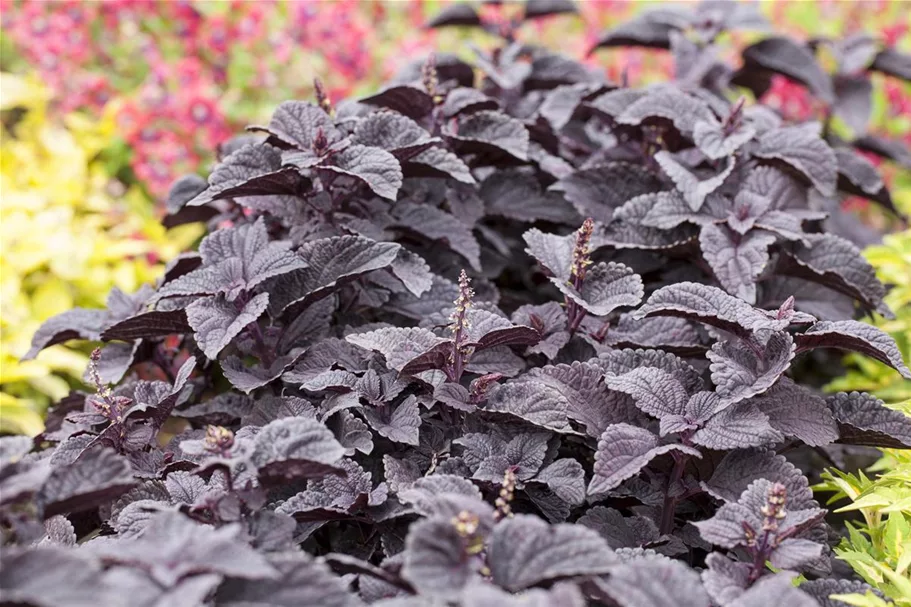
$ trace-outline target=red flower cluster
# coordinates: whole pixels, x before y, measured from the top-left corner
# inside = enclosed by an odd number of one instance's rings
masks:
[[[99,111],[115,94],[123,99],[119,112],[120,131],[129,146],[134,173],[154,197],[163,197],[175,176],[197,169],[210,158],[208,152],[247,124],[265,116],[278,99],[310,97],[312,78],[321,77],[332,100],[351,94],[355,81],[373,86],[388,76],[407,57],[420,56],[436,46],[437,33],[420,27],[440,6],[420,0],[393,5],[377,0],[330,0],[197,2],[189,0],[108,0],[102,2],[25,0],[0,0],[3,34],[30,69],[37,69],[54,92],[56,107],[67,112],[76,109]],[[565,36],[564,26],[544,19],[529,25],[528,39],[545,41],[559,35],[564,53],[582,58],[604,29],[631,15],[639,6],[620,0],[587,0],[578,4],[583,18],[576,23],[577,35]],[[673,69],[670,54],[637,49],[615,49],[585,59],[589,63],[603,67],[612,80],[640,84],[652,75]],[[818,112],[803,88],[777,76],[767,98],[789,118],[801,119]],[[890,82],[885,87],[890,117],[911,114],[911,93]],[[484,20],[505,25],[512,7],[489,4],[481,9]],[[880,32],[888,45],[908,34],[907,24],[889,26]],[[773,10],[777,21],[788,21],[783,4]],[[844,10],[823,3],[820,10]]]
[[[278,99],[309,93],[311,77],[303,73],[294,78],[293,70],[316,59],[333,98],[349,94],[348,83],[364,80],[376,66],[367,51],[374,37],[370,28],[385,10],[379,1],[367,4],[351,0],[332,2],[305,1],[288,3],[265,0],[259,2],[201,3],[184,0],[110,0],[103,3],[2,0],[2,28],[16,52],[31,69],[37,69],[54,93],[54,106],[64,113],[78,109],[99,112],[116,92],[125,98],[118,115],[121,133],[131,149],[134,173],[155,197],[163,196],[175,176],[198,168],[208,157],[208,152]],[[239,115],[229,114],[228,109],[240,106]],[[250,98],[259,103],[243,105]]]

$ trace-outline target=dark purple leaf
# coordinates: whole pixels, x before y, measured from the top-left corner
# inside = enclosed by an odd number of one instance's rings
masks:
[[[187,202],[195,197],[208,187],[207,181],[198,175],[194,174],[189,174],[180,177],[172,183],[169,189],[166,201],[166,206],[169,213],[176,213],[181,210]]]
[[[596,495],[604,493],[619,486],[623,481],[636,475],[655,458],[663,454],[675,451],[697,457],[702,457],[696,449],[678,444],[659,444],[658,437],[645,429],[626,424],[616,424],[608,427],[600,437],[595,457],[594,472],[592,480],[588,487],[588,495]]]
[[[630,395],[638,408],[661,421],[664,426],[664,420],[683,417],[688,397],[682,384],[673,375],[661,369],[642,367],[621,375],[605,377],[605,383],[609,388]]]
[[[901,212],[896,208],[879,172],[871,162],[862,156],[853,152],[846,148],[836,148],[835,150],[838,161],[839,178],[838,185],[839,190],[870,199],[897,215],[901,216]]]
[[[470,308],[467,314],[468,322],[468,339],[474,346],[476,351],[502,346],[513,345],[533,345],[539,341],[540,335],[536,330],[528,326],[516,325],[500,315],[477,308]]]
[[[403,173],[399,162],[394,155],[381,148],[357,144],[349,146],[331,157],[328,164],[324,163],[319,166],[319,170],[353,177],[364,183],[377,195],[394,201],[403,181]]]
[[[771,71],[783,75],[808,87],[815,96],[828,103],[833,100],[833,95],[831,79],[822,69],[809,49],[788,38],[782,37],[769,37],[742,50],[746,69],[758,69]]]
[[[770,446],[782,441],[784,436],[770,424],[768,415],[763,412],[751,401],[737,403],[725,408],[710,418],[692,437],[693,443],[717,451],[754,447]]]
[[[795,335],[798,352],[827,347],[858,352],[875,359],[895,369],[906,379],[911,379],[911,371],[903,361],[901,353],[892,337],[877,327],[853,320],[825,321],[814,324],[802,334]]]
[[[265,426],[255,437],[252,452],[250,456],[251,461],[259,470],[260,477],[296,479],[319,478],[329,474],[338,474],[340,470],[337,464],[346,451],[334,437],[331,431],[322,424],[314,420],[301,417],[289,417],[274,421]]]
[[[325,564],[308,556],[292,552],[270,557],[269,564],[278,571],[278,576],[267,579],[244,579],[245,576],[231,577],[220,586],[216,595],[217,602],[228,607],[247,607],[251,605],[269,605],[274,607],[356,607],[360,602],[350,592],[346,583],[340,578],[331,573]]]
[[[473,152],[493,150],[503,152],[523,161],[527,160],[529,140],[529,133],[525,126],[518,120],[498,111],[481,111],[459,118],[455,128],[444,132],[451,141],[459,148],[467,152]]]
[[[643,559],[628,562],[613,568],[609,577],[600,579],[597,583],[598,590],[610,597],[621,607],[703,607],[709,604],[709,597],[702,585],[699,574],[682,563],[666,559]]]
[[[187,319],[194,332],[194,336],[201,349],[209,359],[215,359],[220,351],[224,349],[245,327],[259,318],[268,306],[268,293],[260,293],[241,307],[220,297],[206,297],[193,302],[187,309]]]
[[[561,432],[570,431],[567,415],[568,403],[566,397],[555,388],[538,381],[511,381],[491,389],[486,410],[509,414],[541,427]]]
[[[431,136],[425,129],[409,118],[394,112],[378,112],[369,115],[357,124],[353,136],[353,143],[380,148],[390,152],[400,159],[406,159],[420,152],[441,141],[437,138]]]
[[[836,190],[838,162],[833,150],[819,135],[812,124],[806,125],[781,127],[760,135],[758,149],[754,150],[754,155],[760,158],[781,161],[800,173],[825,196],[832,196]]]
[[[118,597],[104,581],[101,564],[96,560],[78,552],[57,547],[47,546],[28,550],[9,547],[3,551],[0,572],[0,585],[3,589],[3,601],[13,605],[27,604],[42,607],[57,607],[61,605],[96,605],[109,601],[116,601]]]
[[[558,86],[547,94],[538,110],[539,114],[545,118],[555,130],[560,130],[571,120],[576,109],[590,90],[588,86],[584,84]]]
[[[777,240],[773,234],[759,230],[754,230],[745,235],[737,233],[723,226],[710,224],[702,226],[700,233],[700,243],[703,256],[718,280],[727,292],[751,304],[756,303],[756,280],[765,268],[769,260],[768,247]]]
[[[701,152],[707,157],[713,160],[719,160],[732,155],[756,136],[756,130],[751,126],[744,123],[729,133],[725,131],[721,124],[713,118],[694,123],[693,132],[694,141]]]
[[[365,418],[373,429],[381,435],[395,442],[415,445],[419,445],[419,429],[421,422],[418,403],[414,396],[410,396],[398,405],[384,405],[373,408],[364,408],[363,413]]]
[[[659,531],[657,526],[650,518],[640,515],[625,517],[616,509],[599,506],[593,506],[576,523],[595,530],[608,541],[610,547],[614,549],[639,547],[657,540],[659,536]]]
[[[186,203],[187,207],[201,206],[216,200],[281,194],[295,196],[308,187],[311,180],[301,175],[295,167],[283,167],[281,154],[277,148],[264,144],[255,144],[246,146],[229,155],[209,176],[207,188],[195,197]]]
[[[701,179],[677,161],[667,151],[660,151],[653,156],[662,169],[674,182],[678,190],[693,211],[698,211],[702,208],[707,196],[716,191],[734,170],[735,162],[733,158],[729,159],[724,169],[717,173],[712,175],[705,179]]]
[[[764,346],[755,345],[750,347],[732,342],[718,341],[707,354],[710,361],[711,376],[717,392],[726,403],[733,403],[762,393],[769,389],[788,368],[795,354],[795,346],[792,337],[787,332],[773,332]]]
[[[30,350],[24,355],[23,360],[32,360],[42,349],[74,339],[99,340],[108,320],[108,313],[104,310],[94,310],[82,308],[74,308],[53,317],[43,323],[33,336]]]
[[[270,383],[278,378],[297,361],[298,356],[284,356],[280,357],[268,365],[262,364],[247,366],[241,358],[232,355],[221,361],[222,370],[225,376],[234,387],[247,394]]]
[[[606,165],[579,170],[557,182],[550,188],[561,192],[575,206],[579,213],[600,222],[609,222],[613,217],[613,211],[632,198],[665,188],[656,174],[640,166],[623,162],[614,162]]]
[[[602,34],[589,53],[599,48],[621,46],[640,46],[649,48],[670,49],[670,32],[676,30],[683,30],[689,25],[687,15],[672,9],[659,9],[647,12],[633,19]]]
[[[578,13],[576,3],[572,0],[526,0],[524,18],[531,19],[550,16],[559,14]]]
[[[384,356],[389,368],[401,371],[406,365],[427,352],[442,344],[448,344],[448,341],[438,337],[426,329],[414,328],[401,328],[391,327],[359,334],[353,334],[346,337],[346,341],[362,348],[379,352]]]
[[[533,481],[545,484],[557,497],[575,507],[584,503],[586,494],[585,477],[585,472],[581,464],[573,458],[560,459],[545,467],[537,474]]]
[[[467,541],[458,532],[457,528],[451,521],[440,518],[433,518],[418,522],[411,526],[406,540],[404,561],[401,572],[402,577],[422,594],[444,599],[455,599],[475,572],[477,565],[469,558]]]
[[[631,199],[615,211],[613,220],[602,233],[596,233],[593,239],[599,246],[610,246],[620,249],[656,250],[655,251],[683,248],[689,241],[694,240],[697,234],[690,226],[685,225],[669,230],[660,229],[641,224],[654,205],[654,195],[644,194]]]
[[[716,287],[690,282],[682,282],[657,289],[633,316],[639,318],[645,318],[665,316],[685,318],[708,324],[743,338],[750,338],[757,330],[782,329],[788,326],[786,322],[782,324],[741,300],[726,293]]]
[[[58,514],[88,510],[112,501],[136,485],[129,462],[123,457],[107,449],[93,448],[82,453],[72,464],[56,467],[47,479],[36,498],[45,519]]]
[[[833,579],[823,579],[809,580],[800,584],[800,590],[808,594],[817,600],[821,607],[841,607],[844,603],[837,599],[829,598],[833,595],[848,594],[858,594],[863,595],[869,592],[876,594],[872,587],[865,583],[857,580]]]
[[[528,373],[530,377],[556,391],[559,404],[565,402],[566,416],[584,425],[588,434],[596,439],[610,424],[637,421],[637,417],[641,416],[630,397],[624,394],[611,391],[603,380],[606,370],[596,362],[576,362],[545,367],[539,370]]]
[[[192,329],[187,322],[185,310],[173,310],[171,311],[153,311],[142,313],[109,326],[100,334],[100,338],[105,341],[114,340],[130,341],[134,340],[165,336],[173,334],[186,334]]]
[[[713,497],[729,502],[735,502],[753,481],[761,478],[783,484],[786,488],[789,507],[803,509],[817,506],[807,480],[801,471],[783,457],[770,450],[756,449],[739,449],[730,452],[718,463],[710,479],[702,483],[703,488]]]
[[[713,117],[708,107],[704,102],[677,89],[668,87],[654,88],[645,96],[635,101],[623,110],[616,119],[619,124],[637,126],[657,118],[671,122],[677,130],[691,136],[698,121],[710,121]]]
[[[297,252],[298,258],[306,268],[283,276],[269,285],[271,313],[276,316],[286,313],[289,309],[296,310],[329,295],[340,285],[373,271],[394,266],[400,261],[401,246],[391,243],[379,243],[359,236],[341,236],[308,241]],[[401,271],[408,272],[409,284],[414,273],[407,267],[402,266]]]
[[[313,151],[315,141],[320,132],[330,146],[342,140],[342,133],[335,127],[330,116],[320,108],[310,102],[292,101],[287,101],[280,104],[274,112],[267,128],[254,127],[255,130],[264,130],[271,135],[270,141],[275,139],[283,145],[293,147],[306,152]]]
[[[403,161],[402,170],[406,176],[421,176],[425,175],[450,177],[462,183],[471,184],[476,183],[468,166],[454,153],[443,148],[434,147],[423,151]]]
[[[575,239],[574,235],[560,236],[553,234],[546,234],[534,227],[523,234],[523,238],[528,245],[525,251],[539,262],[542,267],[548,271],[555,281],[562,283],[567,282],[570,277]]]
[[[605,316],[622,306],[635,306],[640,302],[644,292],[641,277],[626,265],[612,262],[607,263],[601,262],[587,269],[581,292],[558,276],[550,279],[563,294],[594,316]]]
[[[543,192],[538,181],[534,176],[519,170],[508,170],[495,172],[482,182],[479,195],[484,202],[486,215],[495,215],[528,222],[543,220],[559,223],[579,224],[582,220],[574,210],[559,193],[553,191]]]
[[[887,408],[881,400],[869,394],[857,392],[839,393],[826,398],[826,402],[838,423],[841,443],[863,445],[876,447],[904,449],[911,447],[911,419],[899,411]]]
[[[879,52],[875,57],[870,67],[870,69],[907,81],[911,81],[911,55],[894,48],[886,48]]]
[[[202,267],[165,284],[158,291],[157,298],[225,293],[229,301],[234,302],[242,291],[251,289],[268,279],[295,271],[305,267],[305,263],[290,250],[290,241],[271,241],[264,221],[260,219],[256,223],[218,230],[208,235],[199,246],[203,263]]]
[[[539,518],[529,515],[518,515],[499,523],[494,529],[487,552],[487,560],[493,580],[498,586],[514,592],[526,589],[539,583],[572,576],[605,574],[617,560],[605,541],[596,532],[581,526],[567,524],[549,525]]]
[[[766,505],[773,483],[766,479],[760,479],[751,483],[736,502],[729,502],[721,506],[712,518],[694,523],[704,539],[718,546],[729,548],[748,545],[749,540],[746,529],[746,525],[757,531],[762,530],[763,514],[762,509]],[[810,527],[822,519],[826,511],[817,507],[802,509],[789,508],[786,500],[784,509],[785,515],[778,523],[777,535],[787,537]]]
[[[879,156],[893,161],[906,168],[911,168],[911,153],[903,143],[878,136],[872,135],[865,135],[854,140],[851,144],[856,148],[873,153]]]
[[[769,605],[787,605],[791,607],[818,607],[816,600],[796,587],[793,582],[794,573],[788,572],[782,572],[777,574],[762,578],[735,600],[729,603],[727,607],[765,607]]]
[[[771,388],[764,393],[751,399],[751,403],[755,404],[762,413],[768,416],[770,425],[786,436],[797,438],[807,445],[816,446],[825,446],[838,439],[838,432],[835,421],[826,405],[825,400],[808,389],[796,384],[787,377],[783,377]]]
[[[448,118],[463,113],[471,113],[484,110],[496,110],[500,109],[500,103],[495,99],[488,96],[478,89],[462,86],[449,91],[441,109]]]
[[[603,342],[615,348],[641,348],[646,347],[664,350],[680,355],[686,355],[705,351],[708,345],[704,345],[693,323],[681,318],[661,317],[638,319],[631,313],[622,315],[617,325],[609,330]]]
[[[445,7],[424,25],[428,28],[437,28],[453,26],[481,26],[482,22],[480,17],[472,5],[467,2],[456,2]]]
[[[426,205],[406,203],[397,205],[394,212],[395,220],[392,226],[412,231],[432,241],[440,242],[447,246],[464,257],[475,271],[480,271],[480,247],[472,232],[471,228],[467,226],[454,216],[442,210]]]
[[[796,252],[788,256],[789,262],[777,269],[783,273],[810,281],[846,294],[888,317],[892,317],[892,313],[883,301],[886,289],[877,278],[874,270],[853,244],[842,238],[831,234],[809,235],[810,246],[798,246]]]
[[[662,192],[646,195],[653,203],[639,222],[642,226],[657,228],[668,230],[675,228],[681,224],[687,222],[697,225],[706,225],[722,222],[731,215],[731,202],[723,196],[713,194],[707,196],[699,211],[693,211],[681,193],[676,190],[666,192]]]
[[[851,129],[856,136],[860,136],[866,133],[872,112],[872,84],[866,76],[849,76],[839,75],[834,78],[835,105],[834,109],[835,115],[842,119]]]

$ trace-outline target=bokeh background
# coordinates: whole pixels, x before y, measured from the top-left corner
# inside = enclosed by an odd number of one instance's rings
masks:
[[[0,432],[39,433],[43,409],[79,385],[89,347],[54,346],[26,364],[19,362],[40,322],[73,306],[101,307],[112,285],[129,292],[158,276],[166,262],[194,243],[203,232],[202,226],[182,226],[167,232],[160,223],[169,186],[176,177],[191,172],[205,173],[217,146],[248,124],[266,121],[279,101],[311,98],[313,78],[320,77],[334,100],[371,92],[404,61],[438,49],[472,59],[472,46],[489,47],[496,41],[481,32],[452,29],[431,32],[420,26],[447,3],[439,0],[315,0],[275,1],[108,0],[100,1],[0,0],[0,116],[3,128],[0,155],[0,297]],[[766,0],[761,5],[777,30],[805,39],[866,31],[903,50],[911,50],[907,1]],[[522,38],[582,59],[600,33],[654,4],[612,0],[580,0],[581,16],[557,16],[523,28]],[[889,304],[904,312],[886,328],[896,336],[908,359],[911,327],[911,240],[906,232],[890,236],[868,254],[887,282],[906,283]],[[669,53],[636,49],[601,50],[585,60],[618,81],[624,71],[633,85],[665,76],[671,68]],[[911,143],[911,91],[907,85],[875,78],[873,131]],[[909,399],[908,386],[896,385],[876,362],[849,359],[850,371],[838,388],[877,390],[894,402]],[[805,118],[819,111],[800,87],[779,78],[765,99],[789,117]],[[897,205],[911,211],[911,177],[884,166]],[[845,200],[861,222],[888,229],[887,219],[861,201]]]

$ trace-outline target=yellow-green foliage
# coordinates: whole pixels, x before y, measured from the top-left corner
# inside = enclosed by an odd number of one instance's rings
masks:
[[[911,450],[886,450],[883,459],[870,471],[882,473],[872,479],[862,472],[850,474],[834,470],[823,473],[824,482],[817,486],[817,490],[835,492],[830,501],[847,498],[852,502],[836,512],[859,511],[863,517],[863,524],[847,524],[848,534],[836,549],[836,554],[847,563],[870,584],[879,590],[898,607],[911,607]],[[889,604],[868,593],[868,596],[850,595],[840,598],[849,604],[861,607],[876,607]],[[906,401],[901,408],[911,415],[911,401]]]
[[[879,277],[883,282],[894,286],[885,299],[897,316],[893,321],[877,316],[874,320],[874,324],[890,334],[895,340],[905,360],[911,360],[911,230],[885,236],[882,245],[868,248],[864,254],[876,269]],[[827,389],[831,391],[867,391],[875,394],[886,402],[899,402],[911,399],[911,383],[894,373],[892,369],[867,357],[853,354],[846,358],[848,372],[828,385]]]
[[[43,428],[41,413],[50,401],[66,396],[73,382],[80,378],[87,359],[84,352],[59,346],[44,350],[36,360],[20,363],[19,358],[27,352],[32,334],[46,318],[75,306],[100,307],[113,285],[130,292],[159,276],[163,263],[190,245],[201,232],[200,225],[164,232],[150,201],[136,188],[127,189],[109,174],[109,168],[99,155],[116,140],[115,105],[111,103],[99,120],[76,114],[64,116],[61,122],[53,121],[48,111],[48,93],[36,79],[1,73],[3,128],[0,143],[0,281],[0,431],[36,434]]]
[[[863,525],[848,524],[848,535],[835,550],[838,556],[852,566],[857,573],[886,596],[889,602],[871,594],[838,596],[845,603],[859,607],[884,607],[891,604],[901,607],[911,607],[911,450],[885,450],[883,458],[869,471],[875,475],[870,477],[863,473],[849,474],[835,470],[825,472],[818,490],[835,492],[831,501],[847,498],[852,502],[838,511],[859,511],[863,517]],[[883,282],[894,286],[887,297],[887,302],[896,313],[896,319],[892,320],[876,317],[875,324],[892,335],[906,360],[911,359],[911,229],[885,237],[882,245],[869,248],[864,252]],[[849,371],[826,388],[841,391],[861,390],[873,393],[887,402],[896,403],[893,407],[911,415],[911,383],[901,378],[895,379],[888,367],[864,357],[852,355],[847,358]]]

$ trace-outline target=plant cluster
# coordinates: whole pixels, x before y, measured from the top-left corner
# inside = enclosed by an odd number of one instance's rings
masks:
[[[424,54],[434,48],[467,49],[470,42],[486,46],[494,37],[465,29],[438,34],[418,26],[447,2],[419,0],[392,4],[378,0],[220,2],[153,0],[115,0],[99,3],[28,0],[1,0],[3,69],[10,72],[13,65],[37,73],[53,90],[55,104],[63,114],[79,108],[99,112],[112,97],[126,100],[118,115],[119,131],[130,146],[129,163],[140,182],[156,199],[164,196],[175,176],[207,166],[215,144],[225,142],[237,128],[268,115],[277,99],[311,97],[311,77],[320,73],[334,98],[370,91],[391,73],[400,57]],[[851,33],[857,28],[881,32],[891,45],[907,40],[907,28],[900,25],[901,3],[878,1],[856,10],[848,3],[803,3],[793,7],[774,2],[770,11],[777,25],[800,30],[800,24],[815,24],[808,34],[819,34],[824,23],[826,35],[837,37]],[[618,0],[588,0],[578,6],[585,19],[540,19],[520,32],[520,39],[560,44],[564,52],[581,58],[600,31],[641,10],[640,4]],[[896,135],[911,136],[911,126],[905,118],[911,99],[907,90],[887,82],[874,97],[874,132],[890,127]],[[630,49],[616,51],[605,68],[608,77],[617,81],[625,71],[633,82],[665,74],[671,63],[657,54]],[[812,113],[812,101],[798,88],[776,78],[766,100],[788,112]],[[517,3],[485,3],[476,13],[489,24],[509,22]]]
[[[835,493],[828,502],[837,504],[844,499],[851,500],[834,512],[861,513],[861,521],[847,521],[848,533],[835,548],[836,554],[852,566],[856,573],[885,595],[886,599],[870,594],[845,596],[845,602],[860,607],[881,607],[891,601],[900,606],[911,606],[911,585],[909,575],[911,541],[911,451],[886,449],[881,460],[870,468],[871,477],[862,472],[853,473],[831,470],[823,473],[823,481],[815,489]],[[911,286],[905,278],[911,274],[911,230],[885,236],[883,245],[867,248],[865,255],[883,281],[895,285],[886,297],[888,305],[897,312],[894,319],[874,318],[875,325],[892,335],[905,359],[911,358]],[[826,386],[829,391],[866,390],[886,401],[893,408],[911,416],[911,385],[906,381],[893,379],[891,372],[872,360],[852,354],[846,359],[849,364],[847,372]]]
[[[815,489],[834,493],[828,503],[836,503],[845,498],[850,501],[835,512],[859,512],[863,518],[857,523],[847,522],[848,533],[835,548],[836,554],[850,565],[858,575],[882,593],[884,597],[869,591],[844,597],[845,602],[858,607],[882,607],[892,602],[899,607],[911,606],[911,578],[909,574],[911,547],[911,486],[911,451],[890,449],[871,471],[882,473],[872,479],[862,472],[854,474],[834,470],[824,473],[822,482]],[[911,416],[911,401],[906,401],[904,405],[895,408]]]
[[[122,135],[132,150],[131,166],[141,183],[157,198],[165,195],[172,180],[183,172],[195,171],[211,159],[213,145],[227,140],[239,125],[260,115],[271,99],[310,93],[309,78],[303,87],[291,85],[311,63],[318,63],[337,94],[348,94],[350,84],[366,77],[376,65],[367,47],[376,37],[370,26],[380,18],[381,3],[337,2],[176,2],[156,0],[119,0],[103,3],[20,1],[4,1],[3,32],[9,55],[18,55],[50,85],[61,114],[78,109],[100,110],[114,97],[126,98],[117,116]]]
[[[207,181],[192,174],[175,182],[169,194],[169,224],[206,220],[211,229],[198,249],[169,263],[163,279],[128,296],[114,292],[105,310],[75,308],[48,321],[35,335],[32,352],[74,338],[108,341],[91,359],[94,394],[74,393],[54,408],[39,439],[3,438],[0,501],[5,545],[0,581],[10,600],[37,605],[95,603],[254,605],[504,605],[732,607],[837,605],[830,596],[869,589],[832,564],[831,530],[802,470],[810,454],[845,445],[911,448],[911,421],[866,393],[817,394],[793,364],[829,348],[858,352],[911,376],[889,334],[854,318],[866,310],[890,316],[884,286],[856,247],[829,231],[842,193],[862,195],[891,210],[891,198],[874,166],[854,151],[857,146],[903,162],[899,148],[876,136],[842,141],[820,123],[787,123],[771,109],[739,97],[742,83],[756,89],[775,72],[802,83],[832,104],[836,98],[809,47],[786,37],[765,38],[744,50],[744,66],[734,71],[713,54],[722,32],[763,24],[748,4],[705,3],[692,10],[658,10],[603,36],[599,45],[640,44],[671,48],[678,60],[675,80],[642,88],[611,82],[583,63],[513,40],[521,23],[572,9],[566,0],[528,0],[520,17],[497,29],[504,43],[471,65],[442,53],[405,68],[385,88],[367,97],[338,101],[317,84],[315,102],[282,102],[268,123],[224,145]],[[435,24],[475,23],[471,7],[456,4]],[[882,47],[866,66],[896,74],[896,52]],[[139,369],[156,369],[159,380],[136,380]]]
[[[43,428],[42,414],[47,405],[66,396],[72,385],[78,385],[90,352],[58,347],[49,349],[36,359],[22,363],[18,360],[29,351],[31,337],[43,321],[74,306],[102,307],[105,295],[113,286],[129,293],[159,276],[165,264],[190,245],[204,232],[199,225],[188,225],[167,233],[137,187],[128,188],[113,176],[107,148],[116,130],[116,107],[111,106],[97,119],[73,113],[58,120],[48,106],[50,91],[35,79],[0,73],[2,130],[0,170],[3,193],[0,228],[3,249],[0,261],[2,278],[0,362],[0,433],[17,432],[36,436]]]
[[[877,316],[873,318],[873,323],[893,337],[905,359],[911,359],[911,283],[908,279],[911,274],[911,229],[884,236],[882,244],[865,249],[864,254],[884,283],[893,285],[885,300],[891,309],[896,310],[896,318],[889,319]],[[876,362],[860,356],[850,355],[847,359],[847,371],[825,387],[830,391],[850,391],[857,390],[871,392],[888,403],[899,403],[911,400],[911,384],[895,377],[893,373]]]

